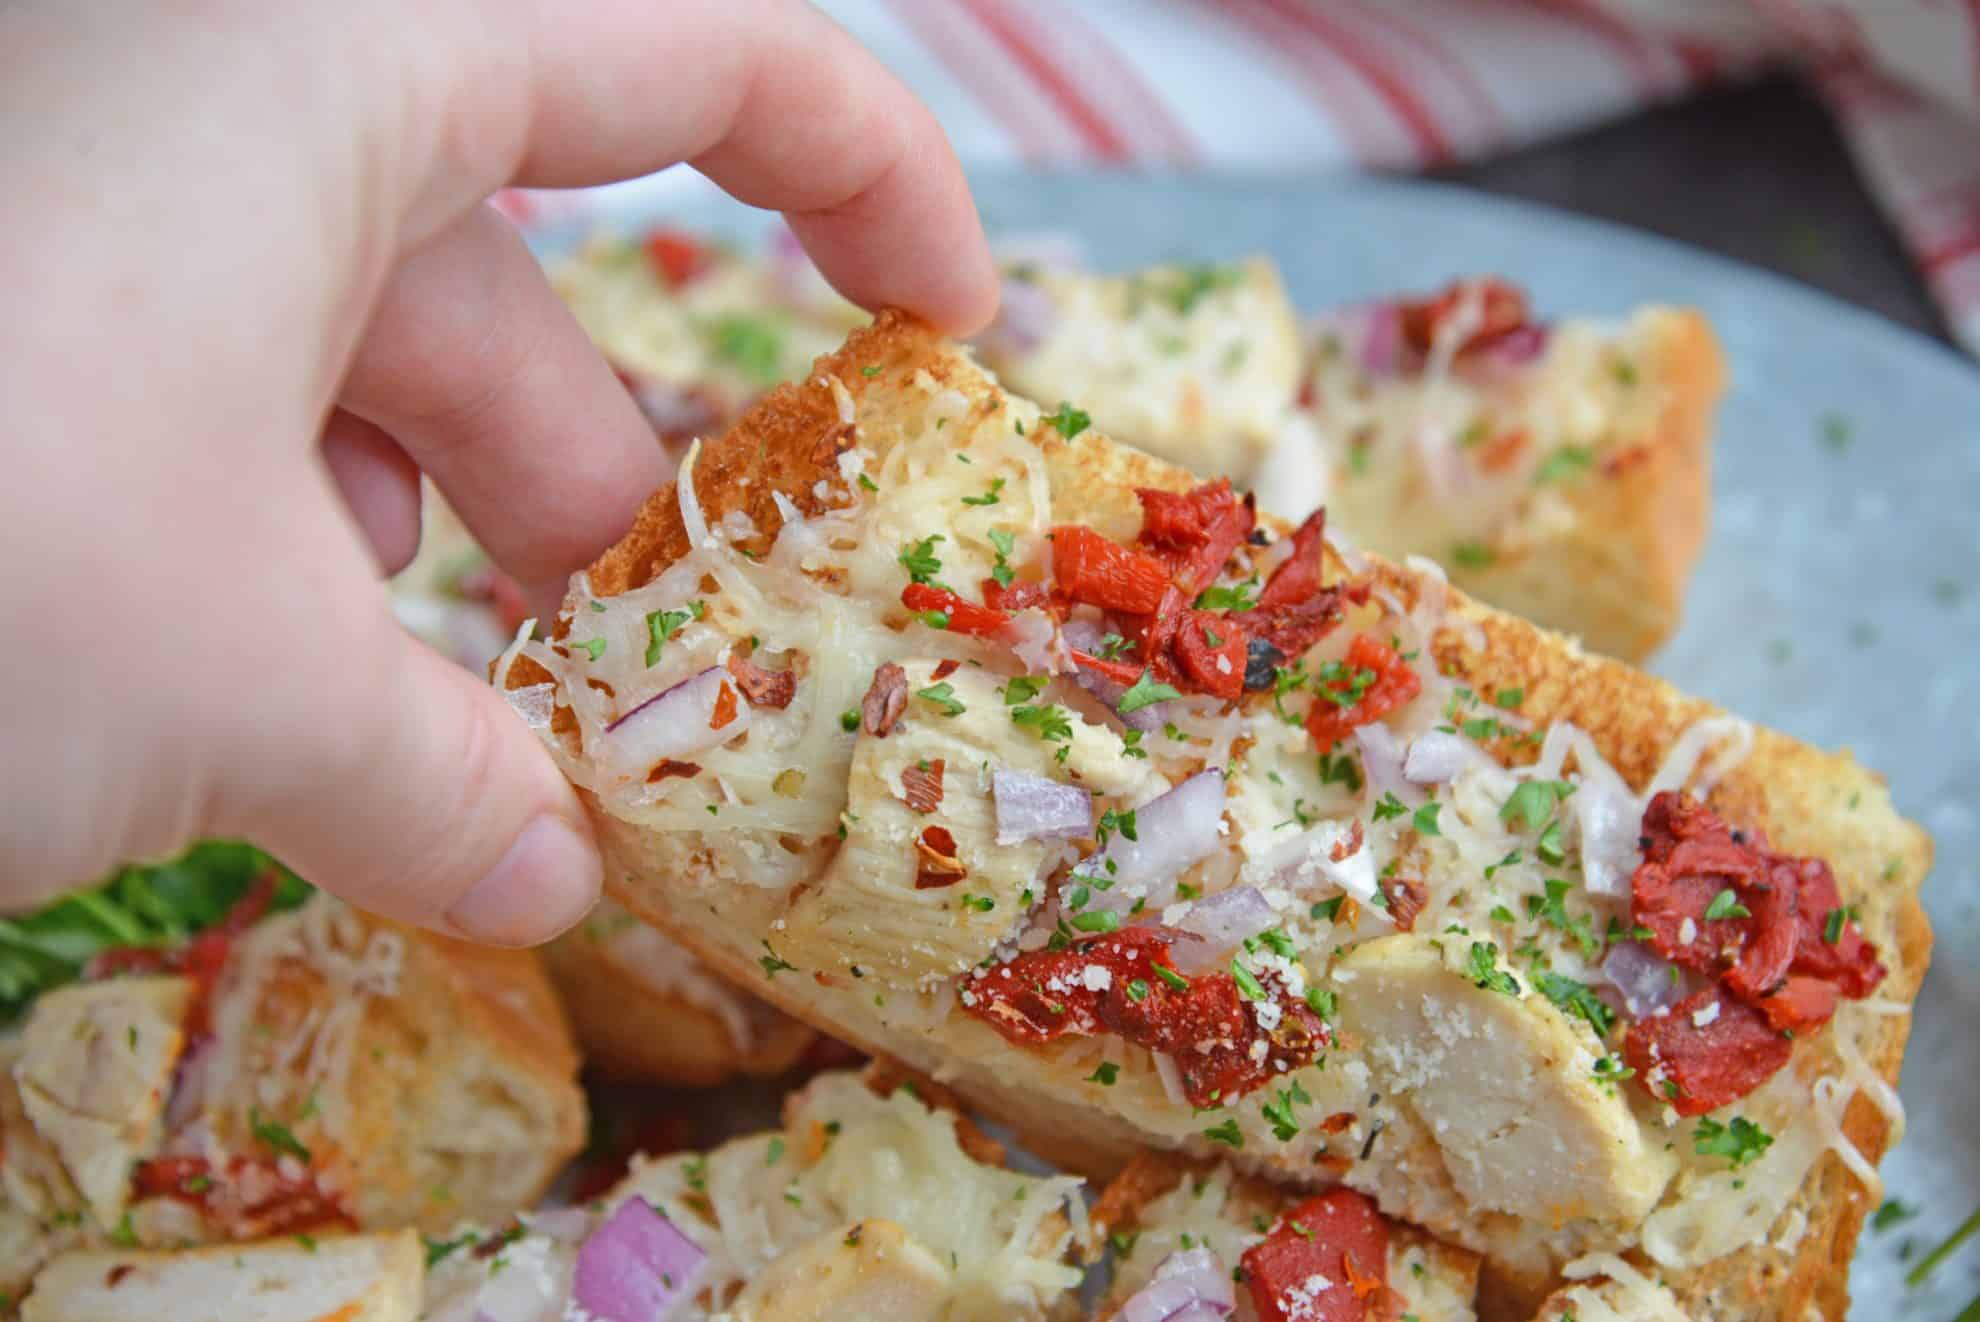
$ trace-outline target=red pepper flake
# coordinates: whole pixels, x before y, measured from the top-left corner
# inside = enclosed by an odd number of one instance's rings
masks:
[[[720,684],[709,722],[709,729],[718,731],[736,719],[739,705],[736,693],[727,680],[722,680]]]
[[[734,678],[745,699],[755,708],[782,709],[788,706],[795,694],[797,676],[791,671],[773,671],[757,666],[747,658],[733,652],[727,661],[727,669]]]
[[[712,265],[712,254],[706,246],[694,237],[679,231],[664,228],[654,230],[648,234],[642,246],[644,256],[656,274],[671,288],[678,288],[704,272]]]
[[[1392,877],[1379,881],[1380,890],[1388,902],[1387,911],[1398,931],[1409,932],[1427,903],[1428,892],[1423,882],[1412,879]]]
[[[889,661],[877,668],[872,682],[862,701],[862,728],[867,735],[884,738],[890,733],[904,712],[908,701],[908,686],[905,672],[900,665]]]
[[[1053,573],[1059,591],[1071,599],[1110,610],[1139,615],[1154,612],[1160,605],[1169,586],[1169,575],[1162,563],[1151,556],[1123,547],[1090,528],[1077,525],[1062,525],[1052,529]]]
[[[1239,1260],[1259,1322],[1364,1322],[1370,1315],[1369,1299],[1385,1290],[1389,1227],[1371,1199],[1352,1190],[1336,1189],[1305,1201],[1281,1219],[1264,1239],[1247,1250]],[[1311,1288],[1317,1277],[1327,1283],[1323,1288]]]
[[[1529,307],[1524,293],[1518,287],[1498,278],[1487,277],[1456,281],[1432,298],[1404,303],[1399,307],[1403,339],[1419,354],[1428,354],[1444,324],[1458,316],[1462,307],[1475,326],[1457,348],[1459,354],[1475,350],[1529,323]]]
[[[1770,1025],[1764,1013],[1732,997],[1722,986],[1714,985],[1685,998],[1665,1013],[1637,1021],[1626,1034],[1622,1056],[1654,1098],[1669,1103],[1681,1117],[1704,1114],[1746,1096],[1789,1062],[1793,1044]]]
[[[1478,451],[1478,467],[1487,472],[1501,472],[1511,467],[1525,448],[1529,438],[1525,429],[1513,429],[1497,434]]]
[[[901,776],[906,805],[912,810],[923,815],[933,812],[942,802],[945,759],[932,759],[925,763],[904,768]],[[950,844],[953,853],[953,840]]]
[[[954,591],[929,584],[910,584],[902,590],[902,604],[919,615],[938,613],[945,618],[942,626],[951,632],[978,637],[991,637],[1001,632],[1010,621],[1010,615],[1004,611],[969,602]]]
[[[948,830],[939,826],[929,826],[922,831],[916,842],[918,866],[915,882],[916,890],[942,888],[955,884],[968,874],[958,857],[956,841]]]
[[[1348,736],[1353,730],[1385,716],[1415,698],[1421,689],[1421,679],[1393,647],[1363,633],[1351,641],[1343,663],[1344,675],[1325,684],[1331,692],[1346,695],[1363,683],[1362,672],[1371,673],[1357,699],[1343,706],[1316,695],[1305,725],[1322,753],[1330,752],[1336,742]]]
[[[1350,829],[1329,848],[1329,860],[1337,863],[1342,862],[1361,850],[1365,841],[1365,833],[1362,821],[1358,817],[1351,822]]]
[[[136,1269],[135,1264],[127,1263],[120,1263],[110,1268],[106,1274],[105,1281],[106,1288],[114,1289]]]
[[[702,769],[699,764],[671,759],[664,759],[648,773],[646,780],[649,784],[658,783],[669,778],[690,778],[699,774]]]
[[[967,1009],[1017,1045],[1041,1044],[1061,1036],[1109,1033],[1176,1059],[1186,1097],[1196,1108],[1225,1104],[1308,1062],[1330,1041],[1326,1026],[1304,1001],[1291,996],[1261,976],[1282,1011],[1276,1028],[1264,1032],[1231,974],[1219,971],[1184,980],[1171,962],[1167,938],[1146,928],[1134,927],[1080,941],[1062,951],[1035,951],[980,973],[967,984]],[[1254,1057],[1253,1043],[1263,1040],[1266,1049]],[[1097,967],[1106,975],[1092,979],[1087,970]]]
[[[939,681],[945,679],[960,669],[961,663],[954,659],[944,659],[937,664],[933,670],[931,677],[933,681]]]
[[[1338,1135],[1345,1132],[1353,1126],[1357,1115],[1351,1111],[1341,1111],[1329,1115],[1319,1122],[1318,1129],[1329,1135]]]

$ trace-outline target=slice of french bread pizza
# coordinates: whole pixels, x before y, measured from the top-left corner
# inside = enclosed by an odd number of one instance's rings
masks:
[[[1712,329],[1696,311],[1647,306],[1617,325],[1586,318],[1538,321],[1522,291],[1500,280],[1462,280],[1435,297],[1391,299],[1316,316],[1300,331],[1269,261],[1234,266],[1154,269],[1122,277],[1061,270],[1006,280],[1004,309],[981,349],[1003,381],[1043,401],[1079,400],[1108,434],[1202,473],[1225,474],[1254,489],[1265,511],[1296,519],[1324,504],[1345,541],[1393,557],[1422,553],[1442,562],[1462,589],[1628,660],[1639,660],[1675,629],[1686,581],[1705,534],[1711,425],[1726,373]]]
[[[423,1256],[419,1238],[411,1229],[395,1232],[294,1238],[172,1251],[129,1249],[73,1250],[42,1268],[18,1313],[23,1322],[155,1322],[162,1317],[184,1322],[417,1322],[421,1315]]]
[[[47,991],[31,1005],[18,1035],[0,1046],[0,1220],[23,1246],[0,1273],[0,1291],[16,1289],[41,1260],[66,1248],[167,1246],[342,1229],[446,1226],[465,1215],[494,1216],[535,1201],[584,1140],[585,1107],[567,1025],[534,955],[487,950],[365,916],[322,894],[292,910],[264,915],[273,880],[243,897],[227,922],[176,946],[115,948],[95,957],[85,981]]]
[[[1357,1188],[1392,1215],[1486,1256],[1487,1315],[1530,1315],[1566,1263],[1594,1252],[1639,1253],[1697,1311],[1788,1318],[1841,1299],[1848,1253],[1899,1112],[1892,1087],[1930,935],[1916,897],[1931,845],[1856,764],[1747,724],[1451,590],[1433,565],[1343,557],[1326,543],[1319,515],[1288,529],[1214,484],[1101,438],[1069,404],[1051,414],[996,387],[961,350],[892,313],[761,403],[648,504],[630,535],[576,580],[548,640],[518,639],[496,676],[593,809],[615,899],[787,1012],[938,1076],[1062,1165],[1104,1171],[1143,1145],[1218,1156],[1281,1182]]]
[[[1301,386],[1303,354],[1298,321],[1271,259],[1256,257],[1226,265],[1169,265],[1118,275],[1019,265],[1006,272],[998,319],[979,342],[985,360],[1012,389],[1043,401],[1078,400],[1113,436],[1198,471],[1242,475],[1255,470],[1276,442]]]
[[[1479,1258],[1384,1216],[1367,1196],[1345,1188],[1314,1195],[1295,1193],[1217,1163],[1194,1162],[1170,1155],[1142,1155],[1108,1186],[1091,1212],[1095,1232],[1112,1250],[1112,1275],[1095,1322],[1174,1316],[1195,1305],[1242,1322],[1291,1322],[1353,1315],[1435,1322],[1473,1322]]]
[[[731,1141],[712,1151],[636,1160],[628,1177],[596,1204],[526,1215],[492,1231],[469,1227],[429,1244],[428,1322],[465,1322],[488,1317],[524,1322],[572,1317],[750,1322],[1042,1320],[1074,1316],[1081,1271],[1071,1259],[1085,1214],[1076,1177],[1027,1175],[1004,1168],[1004,1152],[958,1113],[941,1089],[890,1071],[824,1073],[786,1098],[783,1129]]]

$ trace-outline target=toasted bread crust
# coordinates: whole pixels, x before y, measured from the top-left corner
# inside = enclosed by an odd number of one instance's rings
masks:
[[[1149,1138],[1114,1116],[1040,1098],[1054,1067],[1050,1053],[1012,1054],[982,1025],[960,1025],[940,1044],[878,1041],[852,1001],[838,1007],[796,979],[766,979],[752,966],[749,949],[728,943],[709,905],[673,903],[666,876],[651,875],[638,834],[591,803],[608,857],[608,888],[627,907],[684,943],[713,968],[788,1011],[868,1050],[910,1054],[910,1064],[937,1071],[968,1099],[1013,1124],[1031,1145],[1088,1173],[1108,1173]],[[1708,797],[1731,820],[1764,830],[1783,851],[1825,857],[1892,972],[1880,996],[1910,1003],[1929,959],[1930,932],[1916,894],[1932,855],[1925,832],[1895,814],[1883,782],[1844,754],[1825,753],[1763,729],[1750,754]],[[1537,723],[1573,720],[1633,787],[1645,784],[1685,727],[1719,710],[1615,662],[1583,653],[1576,643],[1452,593],[1448,620],[1437,641],[1438,660],[1481,693],[1515,685],[1527,691],[1522,713]],[[1688,1308],[1706,1316],[1802,1319],[1812,1307],[1840,1317],[1851,1246],[1869,1201],[1837,1157],[1826,1152],[1780,1219],[1805,1218],[1807,1229],[1787,1251],[1760,1243],[1694,1270],[1663,1272]],[[744,509],[767,539],[782,524],[769,493],[778,489],[808,514],[844,485],[833,460],[852,441],[830,392],[808,382],[778,389],[700,457],[695,488],[707,521]],[[1054,504],[1113,537],[1131,538],[1140,518],[1133,487],[1188,488],[1188,473],[1088,432],[1068,442],[1051,436],[1044,443]],[[815,378],[834,378],[856,399],[870,387],[860,368],[924,370],[945,384],[965,368],[934,335],[907,315],[885,314],[816,365]],[[609,595],[647,582],[687,547],[677,497],[672,486],[652,496],[628,537],[593,566],[592,591]],[[1864,1034],[1872,1067],[1894,1085],[1908,1024],[1904,1015],[1882,1015]],[[1879,1111],[1860,1096],[1849,1109],[1846,1130],[1866,1159],[1877,1161],[1890,1137]],[[1545,1282],[1508,1282],[1482,1315],[1529,1317]],[[1702,526],[1702,507],[1679,503],[1660,518],[1691,548],[1667,558],[1688,562]],[[1429,584],[1419,573],[1373,560],[1370,571],[1408,604]],[[1699,471],[1703,468],[1702,405],[1671,423]],[[1811,1072],[1834,1063],[1825,1036],[1800,1047],[1795,1068]],[[548,677],[519,667],[509,675],[512,686]],[[1273,1177],[1300,1182],[1313,1174],[1271,1170]],[[1717,370],[1715,346],[1696,371]],[[1464,642],[1473,628],[1483,634],[1482,650]]]
[[[1469,593],[1524,616],[1579,633],[1589,649],[1630,661],[1641,661],[1677,629],[1685,584],[1704,543],[1710,500],[1710,448],[1714,413],[1725,388],[1726,368],[1719,342],[1702,313],[1686,309],[1660,315],[1655,346],[1639,370],[1663,392],[1664,406],[1645,434],[1607,453],[1596,471],[1569,491],[1573,519],[1536,531],[1531,523],[1516,523],[1498,541],[1492,563],[1480,567],[1448,566],[1452,581]]]

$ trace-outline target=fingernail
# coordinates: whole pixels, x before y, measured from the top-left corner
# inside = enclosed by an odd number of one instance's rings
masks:
[[[508,948],[541,943],[575,925],[596,900],[601,883],[602,862],[593,844],[561,818],[546,813],[531,820],[500,859],[445,915],[446,923],[465,939]]]

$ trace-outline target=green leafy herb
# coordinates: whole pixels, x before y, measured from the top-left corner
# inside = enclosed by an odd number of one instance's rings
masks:
[[[648,613],[646,619],[649,635],[649,642],[645,655],[645,665],[650,668],[656,664],[662,656],[665,643],[670,640],[690,621],[704,618],[705,603],[695,600],[682,610],[661,610]]]
[[[870,379],[876,377],[881,373],[882,369],[879,365],[867,365],[860,368],[862,376]]]
[[[995,550],[995,562],[992,569],[992,578],[1001,587],[1009,587],[1014,580],[1014,571],[1007,561],[1014,548],[1014,535],[1006,531],[991,529],[987,535]]]
[[[1070,440],[1091,426],[1091,419],[1088,413],[1073,406],[1068,402],[1062,401],[1055,413],[1043,416],[1042,421],[1052,426],[1065,440]]]
[[[1224,586],[1212,586],[1203,590],[1193,602],[1193,609],[1209,611],[1247,611],[1253,609],[1256,603],[1253,594],[1260,581],[1254,576],[1234,585]]]
[[[1234,1117],[1227,1119],[1219,1125],[1202,1130],[1204,1136],[1212,1141],[1226,1145],[1235,1149],[1241,1149],[1244,1145],[1244,1139]]]
[[[946,539],[943,534],[935,534],[904,546],[898,557],[899,563],[909,572],[911,581],[917,584],[933,584],[935,576],[942,570],[942,562],[934,553],[935,543]]]
[[[766,952],[765,956],[759,957],[758,962],[765,974],[766,978],[774,978],[780,971],[798,971],[796,966],[780,958],[765,939],[762,943]]]
[[[878,485],[868,474],[861,472],[858,476],[858,483],[865,491],[878,493],[879,489]]]
[[[1372,811],[1373,820],[1377,823],[1405,815],[1409,811],[1404,803],[1391,791],[1386,791],[1376,803]]]
[[[1871,1218],[1871,1227],[1873,1231],[1882,1232],[1914,1217],[1917,1213],[1917,1209],[1894,1197],[1885,1200],[1877,1209]]]
[[[1735,891],[1729,886],[1716,893],[1705,910],[1705,920],[1711,921],[1750,917],[1750,910],[1738,901]]]
[[[250,1132],[255,1139],[279,1154],[292,1156],[307,1165],[311,1160],[310,1152],[287,1127],[264,1118],[258,1108],[250,1107]]]
[[[719,319],[712,328],[711,344],[715,357],[737,367],[754,380],[765,385],[777,384],[782,378],[783,336],[776,326],[762,319],[741,315]]]
[[[1335,922],[1339,911],[1346,899],[1346,895],[1337,895],[1327,900],[1314,903],[1310,909],[1310,917],[1315,921]]]
[[[1050,677],[1021,675],[1012,677],[1005,685],[1004,694],[1006,704],[1012,706],[1029,702],[1048,686]]]
[[[1594,453],[1589,447],[1569,445],[1556,450],[1545,459],[1536,470],[1534,481],[1537,486],[1574,479],[1592,468]]]
[[[1105,933],[1117,930],[1120,923],[1120,915],[1112,910],[1093,910],[1075,915],[1070,921],[1071,926],[1080,931],[1090,933]]]
[[[1263,986],[1251,971],[1234,957],[1229,966],[1230,971],[1239,990],[1248,1000],[1261,1001],[1267,999],[1267,994]]]
[[[1823,934],[1825,944],[1836,945],[1840,943],[1847,919],[1847,911],[1841,907],[1828,912],[1825,919]]]
[[[991,912],[995,906],[994,898],[987,896],[977,896],[966,893],[962,897],[962,903],[965,908],[980,912]]]
[[[474,1232],[465,1232],[455,1238],[444,1240],[436,1240],[422,1236],[425,1252],[425,1263],[429,1269],[435,1266],[459,1249],[477,1242]]]
[[[1117,1082],[1119,1067],[1116,1063],[1103,1061],[1091,1075],[1087,1076],[1085,1081],[1111,1087]]]
[[[1314,987],[1307,990],[1305,998],[1310,1009],[1324,1021],[1331,1023],[1335,1014],[1337,1002],[1336,994],[1333,990]]]
[[[595,662],[604,654],[607,648],[608,640],[602,637],[578,642],[574,644],[576,648],[585,652],[589,660]]]
[[[955,697],[952,685],[948,681],[943,681],[915,692],[915,696],[928,702],[942,711],[945,716],[952,718],[962,714],[966,711],[965,705]]]
[[[1120,714],[1125,715],[1160,702],[1181,697],[1180,692],[1172,686],[1153,682],[1150,671],[1145,668],[1141,675],[1120,698],[1116,709]]]
[[[1412,823],[1416,831],[1427,836],[1441,836],[1442,832],[1439,823],[1439,818],[1442,804],[1432,801],[1422,805],[1413,814]]]
[[[1516,996],[1519,992],[1519,985],[1511,975],[1497,967],[1499,952],[1495,943],[1473,942],[1468,951],[1468,972],[1474,983],[1479,988]]]
[[[1073,736],[1069,718],[1064,709],[1054,705],[1017,706],[1009,710],[1013,724],[1029,729],[1039,738],[1048,742],[1069,742]]]
[[[990,506],[1000,503],[1000,493],[1006,484],[1006,478],[1000,477],[993,479],[986,493],[978,496],[966,496],[962,498],[962,503],[973,506]]]
[[[1188,316],[1205,296],[1217,290],[1239,284],[1243,278],[1240,268],[1200,264],[1192,264],[1180,268],[1174,275],[1173,281],[1163,292],[1164,299],[1181,316]]]
[[[1559,804],[1574,792],[1575,788],[1570,782],[1536,780],[1520,783],[1501,807],[1499,816],[1502,822],[1516,829],[1531,829],[1544,825]]]
[[[1130,1000],[1135,1003],[1139,1003],[1145,1000],[1150,993],[1150,989],[1146,981],[1141,979],[1134,979],[1128,983],[1127,992]]]
[[[1161,980],[1174,991],[1187,991],[1190,985],[1187,979],[1173,970],[1163,965],[1153,965],[1154,971]]]
[[[1523,687],[1512,687],[1499,690],[1494,699],[1494,705],[1504,710],[1517,710],[1523,703],[1525,694]]]
[[[1496,553],[1488,546],[1478,541],[1464,541],[1453,545],[1450,553],[1452,562],[1461,568],[1480,569],[1488,567],[1496,561]]]
[[[1699,1155],[1726,1157],[1735,1171],[1756,1161],[1775,1140],[1764,1129],[1743,1117],[1734,1116],[1728,1124],[1709,1118],[1701,1118],[1693,1132],[1694,1149]]]
[[[1550,972],[1541,972],[1535,980],[1538,990],[1560,1009],[1587,1022],[1599,1038],[1606,1038],[1614,1026],[1616,1014],[1593,991],[1588,985],[1571,978]]]

